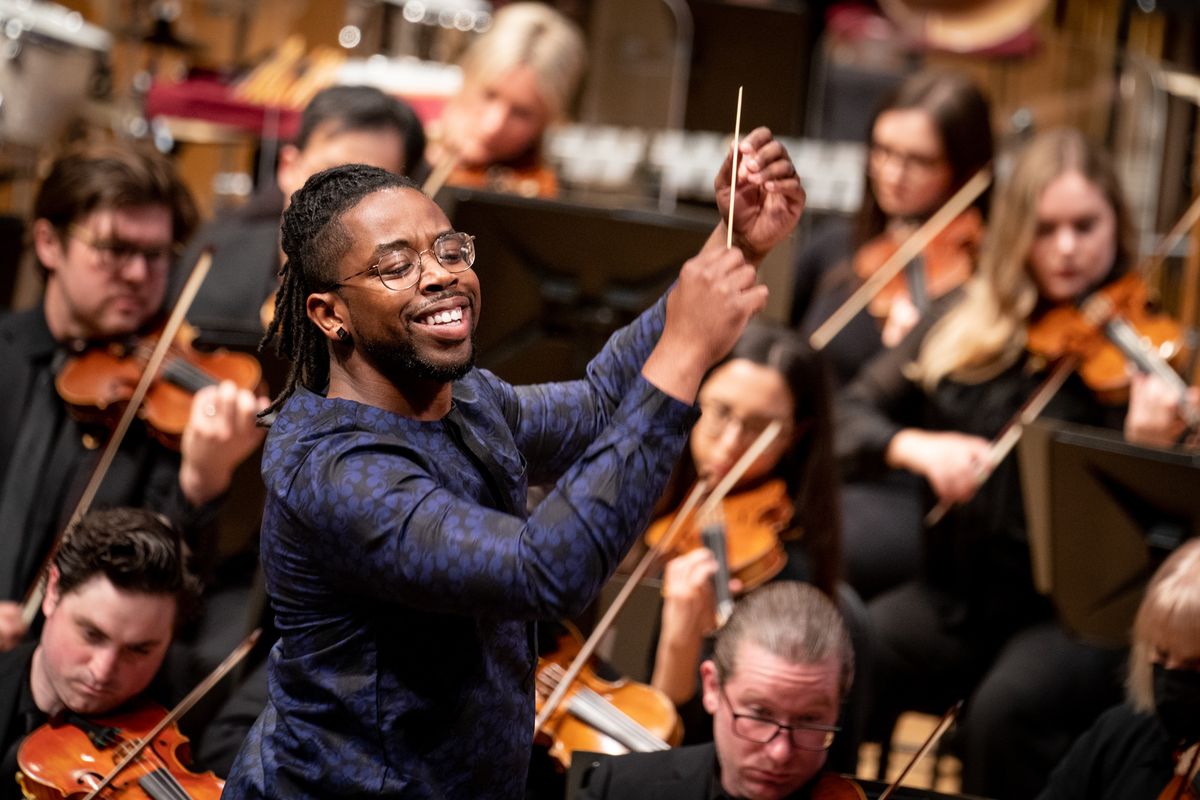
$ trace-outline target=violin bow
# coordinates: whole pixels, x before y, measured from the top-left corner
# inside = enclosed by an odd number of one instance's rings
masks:
[[[840,306],[809,336],[809,344],[815,350],[822,350],[871,300],[888,283],[939,234],[974,202],[985,191],[992,181],[991,169],[985,166],[976,173],[936,212],[909,236],[889,258]]]
[[[944,715],[926,740],[905,766],[899,775],[880,795],[878,800],[887,800],[920,760],[924,758],[952,725],[961,709],[964,701],[960,700],[951,707]]]
[[[141,739],[131,745],[127,753],[99,783],[82,800],[93,800],[132,762],[145,750],[166,727],[172,724],[190,709],[239,663],[243,660],[261,636],[261,628],[256,628],[202,681],[182,700],[150,731]]]
[[[197,260],[134,390],[89,479],[67,523],[54,542],[38,573],[33,585],[22,604],[22,620],[27,629],[36,617],[45,592],[49,566],[61,542],[89,510],[125,436],[162,364],[180,328],[193,301],[211,266],[212,255],[210,249],[205,249]]]
[[[1191,431],[1200,430],[1200,412],[1188,404],[1186,396],[1187,385],[1155,351],[1142,346],[1141,338],[1128,322],[1115,313],[1108,299],[1098,294],[1094,294],[1082,303],[1083,315],[1112,342],[1126,357],[1143,371],[1156,376],[1180,392],[1180,412]],[[988,456],[978,469],[977,486],[981,486],[1019,441],[1026,427],[1036,420],[1079,363],[1079,356],[1069,355],[1060,359],[1050,374],[989,445]],[[1165,258],[1200,219],[1200,195],[1198,195],[1152,253],[1139,262],[1134,272],[1143,276],[1156,276]],[[926,527],[937,524],[955,503],[942,500],[924,517]]]
[[[977,466],[976,487],[982,486],[1018,443],[1026,427],[1034,422],[1053,398],[1079,363],[1079,356],[1067,355],[1060,359],[1047,377],[1008,422],[997,437],[990,442],[985,460]],[[940,500],[924,517],[925,527],[935,526],[956,503],[945,500]]]
[[[703,497],[707,484],[701,479],[694,487],[665,533],[641,559],[566,671],[553,692],[544,702],[535,722],[534,735],[539,732],[564,699],[570,687],[595,651],[601,639],[609,630],[635,588],[662,553],[669,551],[684,524]],[[740,477],[771,443],[782,428],[781,422],[773,421],[759,436],[710,494],[700,513],[711,513]]]
[[[627,601],[650,567],[675,539],[684,522],[702,497],[706,486],[706,481],[699,481],[662,537],[643,557],[578,653],[552,692],[543,703],[542,709],[535,720],[534,735],[538,733],[561,704],[570,688]],[[715,489],[705,506],[709,513],[750,465],[778,433],[782,425],[776,421],[763,432]],[[730,181],[730,203],[727,227],[727,249],[732,248],[734,209],[736,190],[743,88],[739,86],[735,120]],[[711,498],[719,492],[720,496],[714,503]]]
[[[446,147],[443,158],[438,162],[421,188],[422,192],[431,198],[443,187],[451,174],[458,165],[460,160],[458,154]]]

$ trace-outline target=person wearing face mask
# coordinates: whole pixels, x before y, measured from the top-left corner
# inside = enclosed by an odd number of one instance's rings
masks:
[[[1198,778],[1200,743],[1200,539],[1190,539],[1171,554],[1156,571],[1141,603],[1134,624],[1125,702],[1107,711],[1072,747],[1052,775],[1039,800],[1157,798],[1176,776],[1193,793],[1181,797],[1195,797],[1200,791]]]
[[[1029,329],[1049,308],[1073,303],[1127,274],[1133,265],[1132,229],[1112,165],[1101,149],[1077,131],[1068,129],[1040,133],[1021,153],[998,200],[978,270],[955,305],[939,317],[923,321],[900,345],[874,359],[842,394],[835,426],[835,448],[848,476],[877,474],[885,468],[903,468],[923,480],[928,505],[941,501],[954,507],[925,533],[922,575],[868,602],[874,637],[874,696],[868,731],[884,737],[899,713],[911,709],[940,712],[962,697],[969,698],[960,724],[964,791],[994,798],[1028,798],[1038,791],[1073,739],[1119,696],[1119,653],[1089,646],[1068,636],[1054,620],[1052,605],[1033,588],[1017,459],[1010,453],[980,486],[980,469],[989,459],[989,444],[1044,379],[1050,366],[1025,348]],[[1043,413],[1067,421],[1124,429],[1126,439],[1141,444],[1165,445],[1183,430],[1173,394],[1152,377],[1133,380],[1128,407],[1107,406],[1074,374],[1056,394]]]

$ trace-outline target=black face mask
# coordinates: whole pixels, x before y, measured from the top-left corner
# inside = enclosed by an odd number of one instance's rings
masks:
[[[1166,669],[1162,664],[1153,664],[1154,698],[1157,715],[1173,742],[1193,743],[1200,740],[1200,671],[1194,670]]]

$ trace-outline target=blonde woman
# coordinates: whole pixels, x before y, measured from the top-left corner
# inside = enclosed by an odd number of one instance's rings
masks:
[[[1130,270],[1132,228],[1113,170],[1104,153],[1074,130],[1042,133],[1019,155],[1010,180],[997,201],[977,273],[958,300],[940,319],[925,319],[900,346],[880,356],[847,388],[839,408],[835,447],[851,477],[898,467],[923,478],[929,500],[956,504],[943,521],[926,532],[922,576],[875,598],[868,607],[878,641],[872,727],[880,734],[905,709],[941,710],[960,697],[970,697],[962,726],[964,791],[998,799],[1035,795],[1071,740],[1120,694],[1115,675],[1120,655],[1072,642],[1056,625],[1049,603],[1033,591],[1016,459],[1008,457],[981,487],[976,479],[991,441],[1044,378],[1048,366],[1027,354],[1024,345],[1028,325],[1050,306],[1074,301]],[[1129,409],[1104,407],[1074,376],[1058,393],[1045,413],[1059,419],[1124,429],[1127,439],[1144,443],[1167,443],[1182,430],[1169,393],[1155,381],[1135,380]]]
[[[1200,760],[1196,757],[1200,736],[1200,539],[1193,539],[1180,546],[1162,564],[1150,582],[1135,621],[1126,690],[1126,702],[1107,711],[1088,732],[1078,740],[1056,770],[1040,800],[1066,800],[1071,797],[1092,800],[1157,797],[1178,773],[1195,782]],[[1182,797],[1193,797],[1200,789],[1194,782],[1192,792]]]
[[[460,93],[450,101],[434,129],[429,158],[434,167],[449,157],[458,163],[448,182],[530,194],[554,195],[557,184],[553,172],[542,164],[541,142],[548,127],[565,119],[578,88],[585,67],[586,51],[583,36],[575,25],[545,3],[527,2],[510,4],[496,14],[492,28],[473,43],[461,61],[464,82]]]

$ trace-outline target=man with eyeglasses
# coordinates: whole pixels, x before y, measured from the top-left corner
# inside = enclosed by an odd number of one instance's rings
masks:
[[[264,450],[263,472],[268,491],[261,541],[267,586],[281,636],[269,659],[269,700],[236,759],[225,790],[229,797],[350,797],[506,800],[523,796],[532,747],[535,619],[569,617],[587,606],[640,533],[686,440],[700,378],[729,349],[767,298],[753,267],[798,221],[804,194],[785,150],[764,128],[741,140],[733,248],[727,248],[724,220],[663,299],[611,339],[578,382],[515,387],[473,366],[475,330],[487,275],[484,244],[452,228],[445,214],[408,179],[364,164],[328,169],[309,178],[285,212],[282,241],[287,260],[271,335],[294,370],[270,409],[278,411]],[[719,204],[729,206],[732,151],[716,179]],[[532,513],[525,508],[530,482],[555,484]]]
[[[713,658],[701,665],[704,707],[713,717],[714,742],[685,748],[610,758],[598,763],[585,778],[586,800],[721,800],[802,800],[809,798],[825,764],[826,754],[837,732],[836,720],[853,675],[854,655],[848,633],[834,604],[814,586],[793,582],[778,582],[762,587],[739,602],[726,625],[717,633]]]
[[[26,595],[54,539],[70,516],[94,468],[109,431],[72,417],[53,383],[66,358],[89,347],[130,345],[162,315],[168,275],[178,243],[190,233],[196,218],[194,203],[169,161],[157,154],[117,143],[87,145],[67,152],[53,163],[35,198],[31,242],[46,279],[43,300],[37,307],[0,316],[0,364],[7,386],[0,398],[0,555],[0,622],[0,650],[13,647],[25,631],[17,601]],[[182,454],[176,454],[154,440],[142,424],[129,430],[96,496],[95,505],[145,507],[168,516],[193,540],[209,528],[236,466],[254,450],[262,434],[255,428],[255,414],[262,405],[253,394],[228,383],[197,391],[182,439]]]

